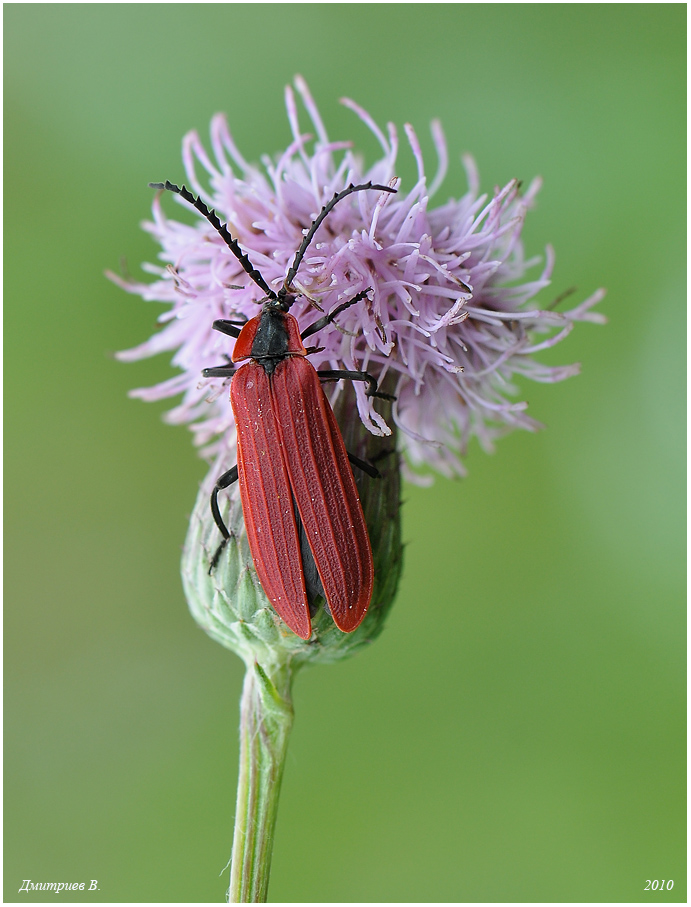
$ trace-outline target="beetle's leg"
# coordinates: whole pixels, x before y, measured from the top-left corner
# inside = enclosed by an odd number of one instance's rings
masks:
[[[226,365],[207,368],[202,370],[203,377],[231,377],[237,370],[233,364],[231,357],[224,353],[223,355],[226,360]]]
[[[338,315],[345,310],[363,299],[368,298],[367,294],[371,291],[371,287],[359,292],[350,300],[340,304],[330,313],[317,321],[305,329],[301,334],[301,340],[321,330],[329,324],[333,322]]]
[[[228,366],[221,366],[206,368],[201,371],[204,378],[215,377],[231,377],[238,370],[233,366],[226,365]]]
[[[247,321],[240,322],[224,319],[214,320],[212,328],[234,338],[238,338],[242,328]]]
[[[210,501],[212,514],[213,518],[223,537],[223,540],[213,556],[208,573],[210,575],[218,562],[218,560],[227,542],[230,537],[230,533],[227,528],[220,513],[218,505],[218,492],[228,487],[238,480],[238,467],[236,465],[221,475],[217,481],[212,492]]]
[[[333,380],[346,379],[354,381],[362,381],[367,383],[366,395],[370,397],[375,397],[388,400],[396,400],[395,396],[377,390],[378,385],[376,379],[371,375],[362,371],[340,370],[318,370],[317,373],[320,379],[327,380]]]
[[[367,461],[361,459],[348,451],[346,450],[349,461],[372,478],[382,478],[381,474],[375,466]]]
[[[211,509],[214,520],[226,541],[231,535],[230,534],[219,511],[217,497],[219,491],[225,489],[238,480],[238,467],[236,465],[221,475],[217,481],[211,495]]]

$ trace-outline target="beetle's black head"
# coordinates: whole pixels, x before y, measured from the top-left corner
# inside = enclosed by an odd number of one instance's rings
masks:
[[[282,312],[288,312],[292,306],[296,301],[298,294],[291,292],[289,288],[284,284],[278,292],[276,301],[280,305]]]
[[[283,288],[276,294],[258,301],[262,305],[263,311],[269,314],[278,315],[287,313],[296,301],[298,294],[290,293]]]

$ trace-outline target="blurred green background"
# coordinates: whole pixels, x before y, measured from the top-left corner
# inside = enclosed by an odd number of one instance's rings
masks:
[[[123,366],[110,355],[150,336],[159,309],[121,291],[102,276],[125,258],[134,276],[158,249],[138,227],[151,208],[148,180],[181,179],[180,138],[193,127],[205,138],[212,113],[226,110],[236,142],[248,160],[283,149],[289,140],[282,90],[297,71],[306,77],[333,139],[354,139],[372,160],[377,148],[365,129],[337,100],[350,95],[380,122],[413,123],[434,172],[429,120],[442,118],[452,162],[437,203],[466,191],[460,153],[475,154],[484,189],[541,173],[546,182],[523,233],[529,255],[555,244],[555,280],[542,301],[575,284],[581,297],[605,285],[608,326],[582,325],[545,360],[583,363],[582,375],[558,386],[523,385],[532,412],[549,430],[505,438],[492,458],[472,448],[467,480],[405,490],[406,567],[397,604],[377,645],[347,663],[304,670],[295,686],[296,719],[280,810],[270,895],[273,901],[685,901],[684,498],[685,5],[165,5],[5,5],[5,361],[6,367],[5,900],[22,902],[21,881],[98,881],[99,889],[80,898],[98,901],[222,901],[226,889],[235,793],[241,662],[198,631],[187,612],[177,568],[187,520],[204,469],[186,431],[160,422],[165,407],[128,400],[126,391],[172,375],[167,358]],[[415,165],[404,147],[399,172],[409,186]],[[647,880],[674,880],[672,892],[644,891]]]

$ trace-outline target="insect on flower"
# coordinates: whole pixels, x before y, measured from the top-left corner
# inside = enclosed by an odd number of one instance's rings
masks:
[[[241,366],[227,364],[203,369],[204,377],[231,377],[230,398],[238,433],[237,465],[220,475],[211,494],[211,511],[223,539],[211,563],[212,572],[230,536],[219,509],[218,493],[238,480],[249,545],[260,582],[279,615],[295,634],[306,640],[312,635],[310,605],[318,595],[323,595],[335,624],[344,632],[353,632],[364,618],[372,596],[374,575],[370,542],[350,463],[377,478],[377,468],[347,452],[334,414],[320,382],[345,379],[367,383],[367,396],[393,399],[377,390],[377,380],[367,372],[351,370],[316,370],[306,357],[320,348],[304,346],[303,340],[330,325],[339,313],[369,297],[370,288],[364,289],[301,332],[296,319],[288,312],[300,294],[292,287],[297,271],[318,228],[336,204],[353,193],[373,189],[394,194],[395,188],[371,183],[347,186],[326,204],[308,229],[279,291],[272,290],[215,213],[187,189],[166,181],[149,186],[178,193],[212,224],[251,279],[265,293],[260,314],[243,323],[224,319],[215,320],[212,328],[236,339],[231,362]]]

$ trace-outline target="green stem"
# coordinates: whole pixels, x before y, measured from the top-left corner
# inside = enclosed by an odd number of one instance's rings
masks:
[[[272,665],[270,669],[261,667],[256,661],[248,665],[241,698],[240,760],[237,800],[228,903],[266,903],[279,794],[293,714],[291,695],[292,670],[289,664]]]

